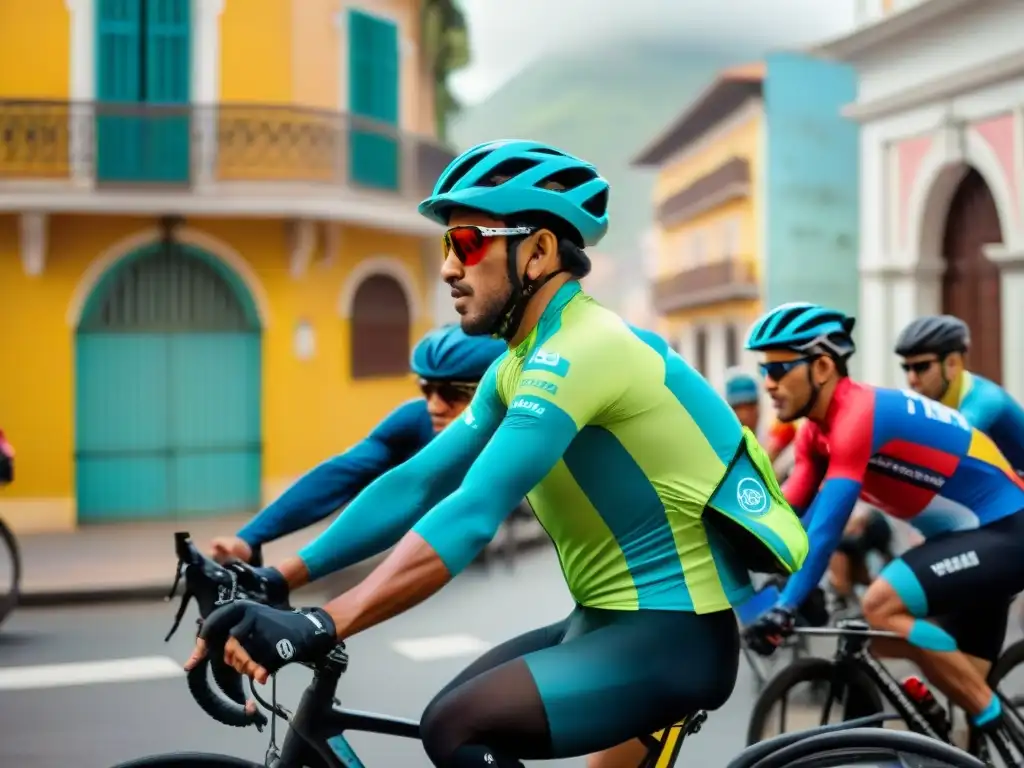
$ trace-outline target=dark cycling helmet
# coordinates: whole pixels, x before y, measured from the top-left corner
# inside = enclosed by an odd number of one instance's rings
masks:
[[[730,406],[759,403],[759,383],[753,376],[738,368],[733,368],[726,372],[725,391],[725,399]]]
[[[916,319],[906,326],[900,334],[895,346],[895,353],[902,357],[931,353],[941,356],[954,352],[966,352],[970,345],[970,334],[968,326],[958,318],[949,314],[928,316]]]
[[[411,370],[421,378],[453,381],[478,382],[492,363],[508,349],[505,343],[489,336],[470,336],[464,333],[457,324],[449,324],[429,332],[413,349],[411,357]]]
[[[452,209],[458,207],[476,209],[504,221],[518,214],[544,214],[558,218],[570,225],[578,236],[578,247],[594,246],[604,237],[609,225],[607,209],[609,185],[598,173],[594,166],[555,147],[534,141],[506,140],[481,143],[464,152],[449,164],[439,177],[431,195],[417,206],[420,214],[445,226]],[[545,188],[549,182],[557,182],[558,189]],[[495,177],[506,179],[495,184]]]
[[[781,305],[769,311],[756,321],[749,331],[745,347],[750,350],[788,349],[809,354],[820,354],[843,360],[855,353],[855,344],[851,335],[856,319],[836,310],[810,303],[795,302]]]

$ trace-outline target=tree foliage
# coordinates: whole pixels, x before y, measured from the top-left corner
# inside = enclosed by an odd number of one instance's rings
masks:
[[[432,76],[434,90],[436,125],[438,137],[442,139],[446,138],[448,121],[461,107],[448,85],[449,75],[470,64],[470,51],[466,19],[456,0],[421,0],[421,19],[423,62]]]

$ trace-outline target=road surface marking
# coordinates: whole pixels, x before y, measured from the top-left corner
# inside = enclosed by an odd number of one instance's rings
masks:
[[[463,656],[478,655],[490,648],[490,644],[474,636],[462,634],[446,635],[397,641],[392,644],[393,649],[404,656],[417,661],[425,661]]]
[[[164,656],[149,656],[114,660],[13,667],[0,667],[0,690],[22,690],[108,683],[118,683],[173,678],[185,675],[180,661]]]

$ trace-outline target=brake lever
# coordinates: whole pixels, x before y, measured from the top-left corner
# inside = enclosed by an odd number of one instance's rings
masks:
[[[175,616],[171,629],[165,637],[165,642],[169,641],[179,627],[188,606],[189,602],[193,599],[194,595],[190,590],[186,590],[182,597],[181,602]]]

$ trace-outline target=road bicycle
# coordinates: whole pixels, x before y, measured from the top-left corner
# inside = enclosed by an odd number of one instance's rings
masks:
[[[747,744],[756,744],[766,735],[771,712],[778,704],[781,715],[785,717],[789,693],[800,684],[807,683],[826,692],[820,722],[823,726],[830,720],[833,704],[841,704],[844,719],[865,717],[884,712],[884,698],[898,714],[893,718],[903,722],[911,731],[949,743],[952,734],[941,730],[883,664],[870,654],[868,648],[871,638],[900,639],[896,633],[872,630],[862,618],[839,620],[833,628],[795,628],[794,632],[808,636],[834,636],[839,638],[833,659],[809,657],[799,659],[779,672],[762,691],[755,702],[748,725]],[[1011,765],[1019,765],[1020,758],[1013,755],[1014,750],[1024,756],[1024,723],[1014,703],[997,688],[1009,672],[1024,661],[1024,640],[1006,649],[990,672],[988,682],[1003,703],[1010,721],[1005,733],[991,739],[1002,759]],[[987,759],[985,738],[969,724],[968,752]],[[950,703],[946,712],[947,726],[957,722],[955,707]]]
[[[263,765],[231,756],[203,753],[176,753],[144,757],[119,764],[113,768],[365,768],[346,738],[347,732],[360,731],[410,739],[419,739],[419,725],[416,721],[341,708],[336,698],[337,687],[350,662],[343,643],[338,644],[320,659],[303,665],[313,670],[313,678],[293,713],[276,702],[276,681],[271,681],[271,702],[265,701],[251,682],[249,687],[252,699],[270,714],[270,742]],[[881,714],[780,737],[751,746],[730,763],[729,768],[758,768],[903,765],[928,759],[931,765],[952,768],[984,768],[983,762],[949,745],[913,734],[877,728],[888,717]],[[187,585],[169,637],[177,627],[192,596],[198,600],[201,617],[231,600],[266,598],[266,585],[248,565],[220,566],[201,556],[186,532],[175,535],[180,567],[172,595],[182,575]],[[260,733],[269,723],[265,713],[247,704],[241,677],[223,661],[223,649],[211,644],[208,655],[186,675],[189,690],[201,708],[217,721],[233,727],[255,726]],[[708,716],[702,710],[665,729],[644,739],[649,751],[637,768],[669,768],[675,764],[685,737],[697,733]],[[279,717],[289,725],[280,748],[277,744],[276,721]],[[212,632],[211,637],[227,633]]]
[[[20,552],[16,537],[4,521],[0,517],[0,625],[11,614],[19,602],[22,573],[22,566]],[[8,485],[14,480],[14,451],[6,439],[2,430],[0,430],[0,489]]]

